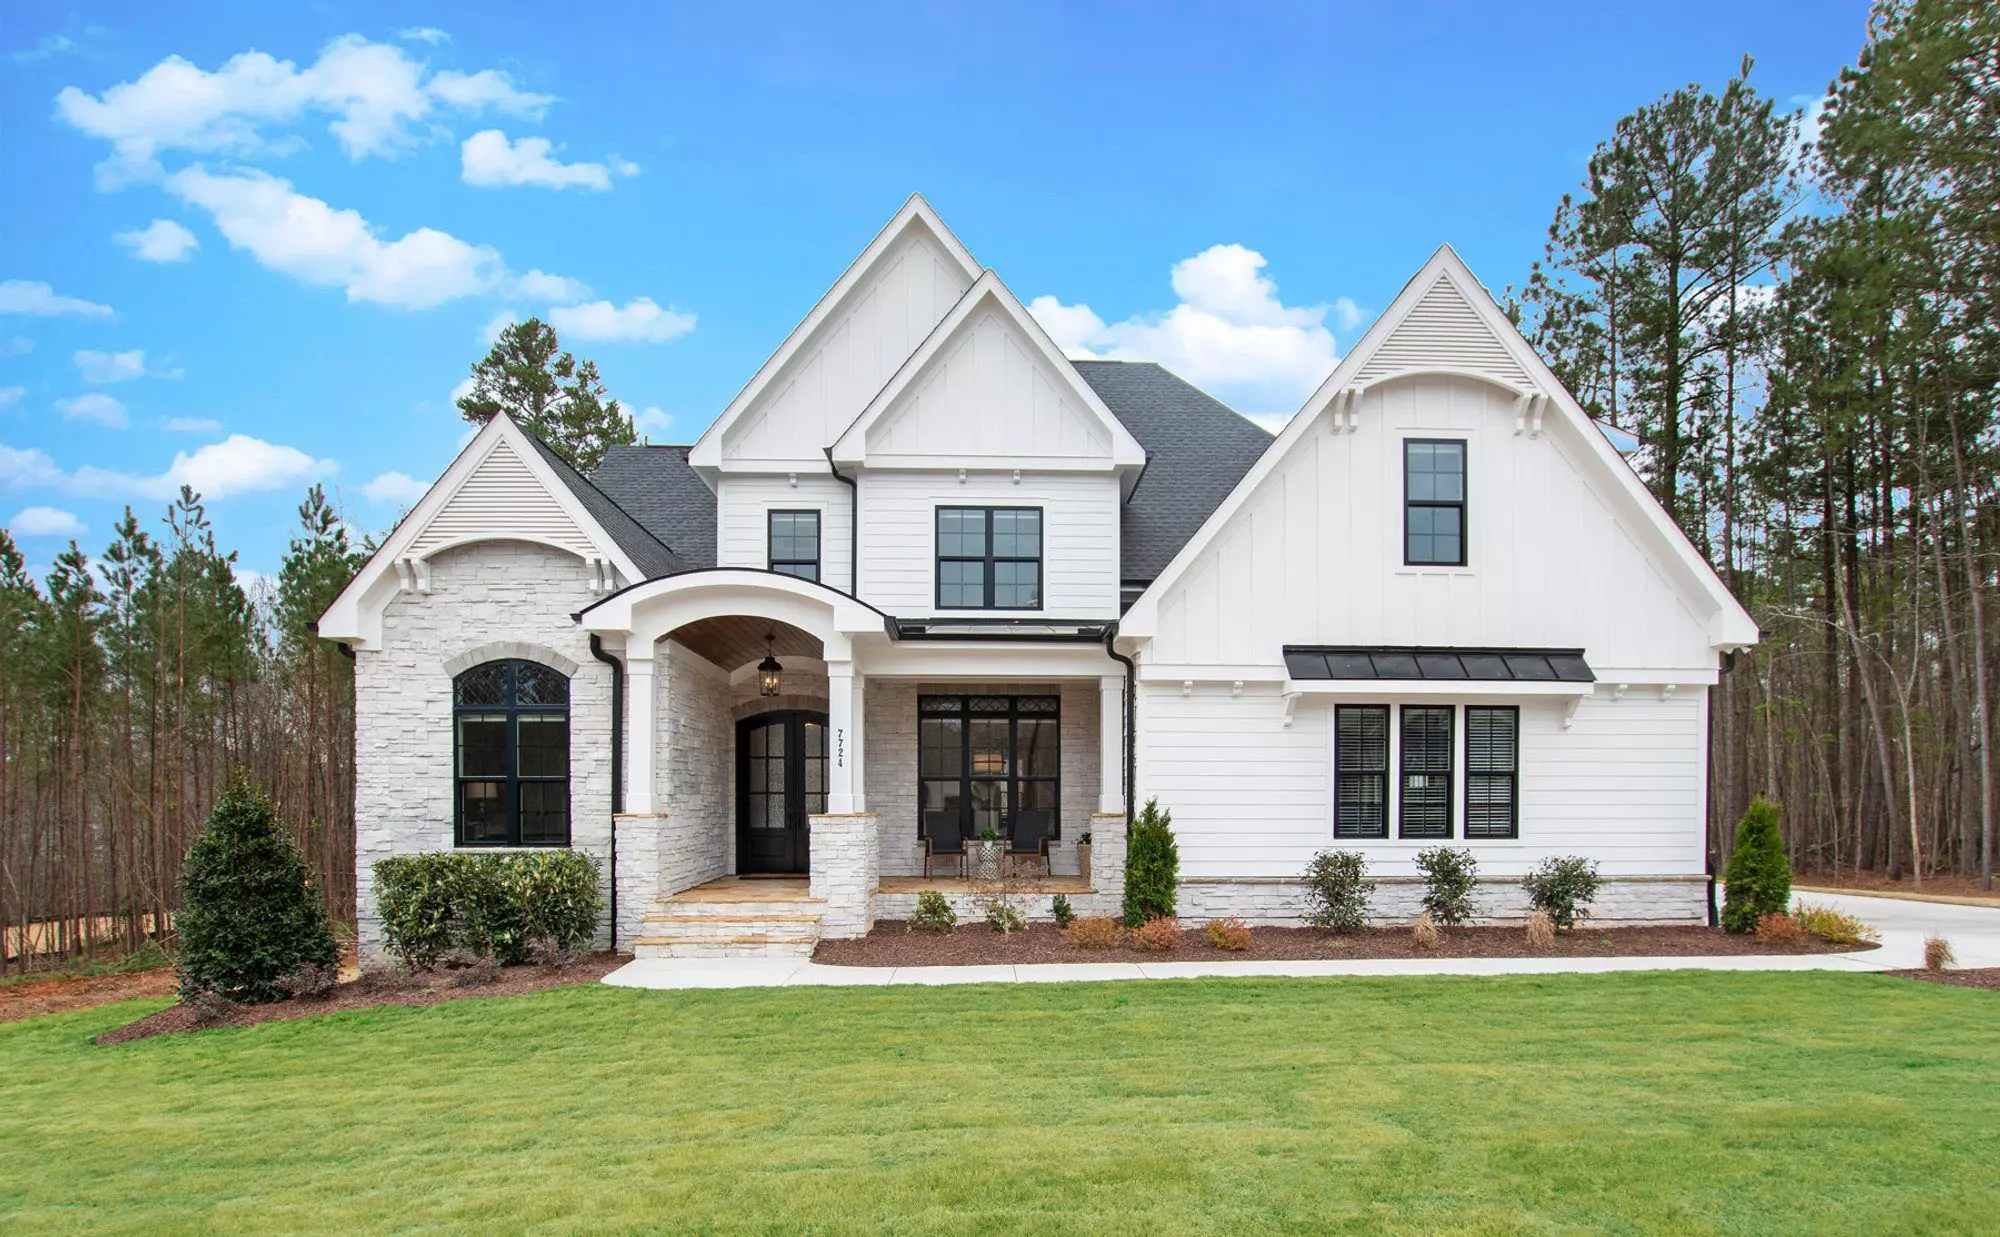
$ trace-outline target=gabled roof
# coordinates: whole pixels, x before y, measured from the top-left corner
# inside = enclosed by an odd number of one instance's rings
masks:
[[[604,493],[538,437],[524,431],[523,435],[554,473],[601,526],[606,534],[629,556],[646,578],[678,572],[692,565],[677,556],[671,548],[643,526],[619,504]]]
[[[715,494],[689,463],[690,445],[618,445],[609,449],[592,475],[594,485],[656,539],[665,544],[688,569],[717,566],[717,502]]]
[[[1414,373],[1466,374],[1517,393],[1525,403],[1540,398],[1554,407],[1626,506],[1652,534],[1655,547],[1679,568],[1681,579],[1710,602],[1709,639],[1714,648],[1746,647],[1758,642],[1758,628],[1743,607],[1449,245],[1439,248],[1279,435],[1275,444],[1237,484],[1126,613],[1126,630],[1133,636],[1150,636],[1160,596],[1180,578],[1300,440],[1324,423],[1338,402],[1340,414],[1355,416],[1353,395],[1367,386]]]
[[[913,193],[801,322],[794,329],[690,449],[689,460],[694,467],[712,469],[722,466],[722,438],[766,389],[891,248],[913,227],[925,228],[962,269],[967,279],[977,279],[981,267],[920,194]]]
[[[1041,327],[993,271],[986,270],[924,341],[905,361],[832,446],[831,454],[836,463],[861,464],[868,458],[868,433],[913,386],[974,316],[990,308],[1012,323],[1021,337],[1040,355],[1046,366],[1066,384],[1082,409],[1097,421],[1111,443],[1107,463],[1112,467],[1138,467],[1146,461],[1143,448],[1090,385],[1085,382]]]

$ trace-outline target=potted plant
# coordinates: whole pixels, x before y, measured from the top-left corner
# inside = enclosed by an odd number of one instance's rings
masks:
[[[999,878],[1002,849],[1002,844],[995,828],[988,826],[981,828],[976,839],[968,844],[970,873],[973,880],[994,880]]]
[[[1080,876],[1086,879],[1091,878],[1092,872],[1091,856],[1092,852],[1092,834],[1088,831],[1084,831],[1079,835],[1076,848],[1078,871]]]

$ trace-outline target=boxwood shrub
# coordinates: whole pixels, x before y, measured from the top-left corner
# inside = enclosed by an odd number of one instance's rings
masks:
[[[387,858],[374,864],[377,903],[389,952],[412,970],[430,969],[449,954],[459,953],[509,966],[526,961],[538,952],[560,959],[590,943],[602,908],[596,861],[574,850],[504,854],[425,853]]]

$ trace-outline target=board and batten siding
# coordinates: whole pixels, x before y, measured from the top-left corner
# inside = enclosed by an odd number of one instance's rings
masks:
[[[1158,626],[1147,660],[1166,665],[1275,666],[1285,643],[1582,647],[1593,667],[1666,668],[1712,673],[1716,659],[1707,639],[1707,618],[1689,607],[1690,583],[1669,580],[1680,567],[1658,548],[1659,533],[1610,497],[1608,480],[1593,476],[1580,431],[1551,416],[1541,437],[1515,433],[1515,399],[1502,388],[1465,376],[1427,375],[1390,380],[1360,397],[1358,430],[1344,433],[1315,423],[1160,599]],[[1403,441],[1412,437],[1463,438],[1468,458],[1467,566],[1407,568],[1403,562]]]
[[[599,558],[601,551],[549,492],[507,440],[501,437],[459,489],[410,544],[407,554],[421,559],[447,547],[500,536],[522,537],[574,553],[579,559]]]
[[[846,592],[850,588],[851,492],[846,484],[823,472],[796,474],[796,485],[789,476],[724,474],[718,482],[719,533],[718,566],[769,567],[768,513],[773,510],[818,510],[821,514],[821,582]]]
[[[728,461],[803,461],[824,465],[823,446],[833,443],[968,289],[972,281],[925,228],[912,228],[876,265],[865,282],[852,291],[725,434],[722,449]]]
[[[1454,723],[1453,841],[1402,840],[1395,837],[1396,731],[1393,695],[1355,697],[1354,703],[1391,703],[1390,838],[1381,840],[1334,839],[1332,701],[1300,701],[1288,727],[1277,684],[1247,684],[1235,694],[1227,684],[1204,684],[1183,695],[1179,686],[1142,685],[1139,760],[1140,801],[1153,796],[1172,811],[1184,879],[1297,877],[1314,854],[1327,848],[1360,851],[1377,877],[1414,877],[1417,851],[1436,844],[1469,847],[1485,877],[1517,877],[1548,856],[1581,855],[1596,860],[1603,876],[1700,875],[1704,870],[1705,692],[1680,692],[1663,699],[1659,690],[1634,688],[1621,700],[1605,689],[1581,702],[1567,730],[1561,700],[1471,701],[1520,705],[1519,839],[1464,840],[1463,700]]]
[[[900,617],[947,615],[1007,616],[1025,614],[1068,619],[1110,619],[1118,614],[1119,546],[1119,482],[1114,474],[1022,473],[1017,484],[1011,474],[968,473],[962,482],[956,472],[866,470],[859,476],[862,600]],[[935,509],[945,506],[1035,507],[1043,510],[1043,608],[1038,611],[937,611],[935,604]]]

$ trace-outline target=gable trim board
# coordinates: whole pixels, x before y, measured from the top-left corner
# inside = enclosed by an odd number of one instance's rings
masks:
[[[1161,598],[1215,542],[1224,528],[1299,444],[1324,421],[1334,433],[1358,423],[1360,391],[1421,372],[1448,372],[1479,379],[1516,395],[1517,434],[1531,425],[1539,436],[1543,411],[1551,405],[1570,427],[1614,493],[1652,534],[1653,548],[1673,566],[1681,592],[1693,594],[1708,606],[1707,635],[1712,650],[1723,652],[1754,645],[1760,636],[1756,625],[1718,576],[1506,316],[1450,245],[1441,246],[1278,436],[1273,444],[1129,608],[1121,625],[1121,635],[1134,643],[1156,635]],[[1498,350],[1473,347],[1475,365],[1464,364],[1465,341],[1476,324]],[[1399,335],[1415,314],[1416,340]],[[1450,286],[1456,298],[1433,296],[1442,283]],[[1472,316],[1455,324],[1446,321],[1452,313]],[[1525,393],[1517,383],[1524,377],[1530,385]],[[1386,349],[1389,364],[1376,364]]]
[[[904,398],[923,394],[922,379],[932,375],[937,365],[950,363],[957,354],[947,350],[978,327],[987,311],[996,314],[1030,347],[1046,373],[1054,375],[1077,404],[1094,419],[1108,445],[1103,454],[1006,456],[1004,467],[1035,470],[1139,468],[1146,462],[1143,448],[993,271],[986,269],[832,445],[831,458],[838,464],[934,469],[961,466],[959,461],[977,462],[976,457],[960,452],[917,454],[884,451],[869,440],[877,428],[891,428],[914,410]]]
[[[723,445],[725,436],[847,300],[850,294],[870,275],[882,258],[914,227],[923,227],[970,281],[977,281],[982,268],[921,195],[913,193],[822,297],[710,425],[690,450],[689,463],[699,469],[720,470],[725,467]]]
[[[592,566],[595,588],[606,592],[648,576],[590,512],[544,458],[531,438],[506,413],[499,413],[478,432],[319,618],[319,636],[363,649],[380,647],[382,609],[398,592],[428,592],[428,558],[463,545],[489,541],[526,541],[572,554]],[[503,521],[459,529],[449,517],[456,500],[490,471],[499,471],[501,485],[533,483],[552,507],[535,514],[546,521],[543,526],[519,518],[519,506]],[[434,538],[442,520],[444,532]]]

